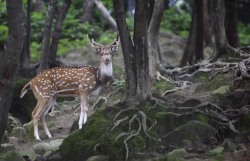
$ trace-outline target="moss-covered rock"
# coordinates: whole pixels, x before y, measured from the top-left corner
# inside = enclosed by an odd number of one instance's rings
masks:
[[[176,149],[160,157],[159,158],[154,160],[155,161],[184,161],[184,157],[188,155],[187,151],[184,149]]]
[[[192,142],[197,142],[206,143],[209,139],[211,137],[215,137],[216,131],[213,127],[206,123],[204,123],[197,121],[190,121],[187,123],[182,125],[168,133],[164,136],[163,137],[164,142],[166,142],[168,146],[180,147],[184,147],[185,145],[184,141],[187,140],[191,141]]]
[[[168,90],[175,88],[175,84],[168,82],[164,80],[160,80],[162,81],[157,81],[154,86],[153,89],[153,91],[159,93],[163,93]]]
[[[5,155],[0,156],[0,160],[3,161],[25,161],[25,160],[22,155],[21,156],[18,152],[14,151],[10,151],[4,154]]]
[[[124,142],[131,134],[135,134],[138,128],[138,124],[136,120],[131,126],[132,130],[130,132],[128,129],[128,124],[122,124],[114,128],[112,128],[114,124],[112,120],[114,117],[120,110],[115,108],[109,108],[107,109],[101,109],[97,111],[92,115],[84,126],[83,129],[72,132],[63,142],[59,149],[59,153],[60,152],[65,161],[71,159],[69,160],[76,161],[85,160],[91,156],[100,155],[105,155],[109,157],[112,161],[119,160],[125,160],[126,154],[126,150]],[[139,134],[132,137],[127,141],[129,152],[131,154],[138,152],[144,149],[147,144],[147,140],[151,140],[148,138],[146,138],[145,134],[141,131]],[[128,116],[132,116],[138,112],[138,110],[130,110],[123,113],[116,119],[122,118]]]

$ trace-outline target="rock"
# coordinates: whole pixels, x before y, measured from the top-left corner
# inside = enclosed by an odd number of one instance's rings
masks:
[[[196,121],[192,120],[194,121],[189,121],[188,123],[181,125],[175,129],[171,131],[165,135],[163,137],[164,142],[168,145],[171,146],[184,147],[185,144],[184,143],[185,140],[188,140],[192,142],[198,142],[202,143],[207,141],[211,137],[215,135],[215,129],[211,126],[205,122]]]
[[[224,85],[226,86],[222,86],[213,91],[212,94],[224,94],[228,92],[229,90],[229,85]]]
[[[232,152],[236,150],[237,149],[237,145],[232,142],[231,140],[227,139],[226,138],[222,144],[223,148],[224,146],[224,151],[227,152]]]
[[[93,156],[89,157],[86,161],[109,161],[109,157],[108,156],[100,155],[96,155],[98,156]]]
[[[36,152],[34,153],[41,155],[42,157],[49,148],[50,150],[50,144],[48,143],[39,143],[35,145],[31,148]]]
[[[0,150],[1,149],[0,151],[3,152],[12,151],[10,150],[15,150],[15,148],[13,144],[7,143],[3,143],[5,144],[1,144]]]
[[[16,127],[12,129],[11,135],[18,138],[22,138],[20,139],[24,138],[26,133],[24,128],[22,127]]]
[[[24,124],[23,127],[25,130],[25,140],[28,141],[34,141],[35,140],[34,133],[33,123],[31,120],[31,122]]]
[[[0,161],[24,161],[26,160],[22,157],[23,156],[18,153],[19,152],[14,151],[10,151],[8,152],[2,156],[0,156]]]
[[[55,140],[51,140],[50,143],[51,147],[54,151],[57,150],[62,143],[64,139],[59,139]]]
[[[208,153],[215,155],[222,153],[224,151],[224,147],[219,146],[209,151]]]
[[[157,159],[154,160],[159,161],[164,160],[169,161],[184,161],[184,160],[183,158],[188,155],[187,151],[184,149],[176,149],[162,156]]]
[[[188,153],[187,152],[185,149],[176,149],[168,153],[167,154],[167,158],[172,161],[179,158],[185,158],[183,157],[187,156]]]
[[[9,131],[7,132],[11,133],[12,129],[17,127],[21,127],[22,125],[19,119],[12,116],[10,115],[12,114],[9,114],[7,126],[6,131]]]
[[[46,161],[61,161],[62,160],[62,156],[58,153],[56,153],[46,158]]]
[[[28,150],[19,150],[18,153],[22,156],[29,159],[29,161],[35,161],[37,157],[37,156],[34,151],[35,150],[30,149]]]
[[[49,142],[45,143],[46,142],[40,143],[39,143],[33,146],[33,151],[34,149],[35,153],[40,155],[46,157],[53,152],[57,150],[58,150],[58,149],[61,144],[63,140],[64,139],[56,139],[58,140],[53,140]]]

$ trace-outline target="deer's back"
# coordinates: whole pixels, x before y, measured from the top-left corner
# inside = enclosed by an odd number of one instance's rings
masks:
[[[82,67],[58,67],[46,70],[38,75],[34,78],[31,81],[31,88],[36,97],[38,96],[46,97],[50,97],[56,95],[79,95],[79,92],[83,92],[87,94],[96,89],[100,84],[100,83],[97,77],[98,72],[97,74],[98,69],[94,67],[89,66],[86,66]]]

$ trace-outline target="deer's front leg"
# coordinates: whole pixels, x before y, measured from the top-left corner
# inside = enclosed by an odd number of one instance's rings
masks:
[[[79,129],[83,128],[82,127],[82,124],[85,124],[87,120],[88,103],[88,96],[84,94],[81,94],[81,111],[79,121]]]

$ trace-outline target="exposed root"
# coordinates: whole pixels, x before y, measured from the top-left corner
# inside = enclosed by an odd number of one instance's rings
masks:
[[[139,134],[141,130],[141,123],[139,119],[137,117],[136,119],[138,122],[138,129],[136,133],[133,133],[128,136],[124,141],[123,143],[124,143],[126,151],[126,155],[125,159],[128,160],[129,150],[127,142],[128,141],[132,138],[138,135],[139,135]]]
[[[124,122],[130,118],[127,116],[122,119],[116,121],[110,131],[112,131],[117,127],[123,122]]]
[[[133,108],[126,108],[128,109],[124,109],[117,113],[113,120],[114,122],[120,114],[129,110],[135,109]]]
[[[157,124],[157,120],[154,120],[154,123],[148,128],[148,132],[151,131],[152,128]]]
[[[137,115],[138,114],[134,114],[133,116],[129,121],[129,131],[131,131],[131,126],[134,120],[136,119]]]
[[[146,121],[147,117],[145,113],[141,111],[139,111],[139,113],[141,117],[141,122],[142,128],[146,136],[150,136],[149,135],[147,132],[147,122]]]
[[[106,104],[108,100],[108,99],[111,95],[116,94],[118,91],[119,93],[120,88],[119,88],[115,91],[111,92],[106,96],[105,97],[101,96],[99,97],[97,101],[95,101],[95,102],[90,109],[92,109],[92,110],[96,107],[99,102],[103,100],[103,102],[104,100]]]

